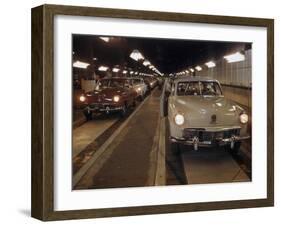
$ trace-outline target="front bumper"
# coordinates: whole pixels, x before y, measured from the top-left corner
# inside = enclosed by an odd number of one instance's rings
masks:
[[[218,131],[219,130],[214,131],[196,130],[192,129],[190,130],[188,135],[183,134],[183,137],[170,137],[170,141],[173,143],[179,143],[185,145],[193,146],[196,151],[199,147],[208,147],[221,146],[230,145],[231,148],[234,148],[234,144],[238,142],[240,142],[244,140],[250,139],[250,135],[240,135],[240,129],[235,128],[237,129],[229,129]]]
[[[121,111],[123,108],[123,106],[119,104],[103,103],[94,103],[87,105],[84,110],[84,111],[89,112],[101,113],[104,112],[108,113],[112,112]]]

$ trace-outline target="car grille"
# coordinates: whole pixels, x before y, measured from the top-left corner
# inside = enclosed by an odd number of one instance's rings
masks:
[[[102,109],[106,107],[107,106],[109,105],[97,103],[93,103],[89,105],[90,108],[97,109]]]
[[[187,128],[183,130],[183,137],[188,140],[192,140],[194,136],[195,137],[198,137],[199,141],[211,141],[213,140],[223,138],[221,139],[231,138],[233,135],[238,136],[240,133],[240,129],[232,129],[220,131],[212,132],[214,131],[207,131],[204,129],[187,129]]]

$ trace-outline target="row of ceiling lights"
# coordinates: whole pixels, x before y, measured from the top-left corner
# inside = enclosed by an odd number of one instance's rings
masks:
[[[122,69],[122,74],[138,75],[142,75],[151,76],[151,74],[148,74],[136,71],[132,71],[124,69],[123,71]],[[110,69],[106,66],[101,66],[97,69],[100,71],[107,71]],[[118,71],[119,73],[121,69],[117,67],[113,67],[115,68],[112,68],[112,72],[118,73]]]
[[[122,70],[122,74],[127,75],[125,74],[136,75],[149,76],[153,76],[150,74],[144,73],[136,71],[128,70],[129,69],[125,69],[123,70]],[[109,70],[109,67],[105,66],[101,66],[97,69],[100,71],[103,71],[104,72]],[[113,67],[112,70],[112,72],[117,73],[121,71],[121,69],[118,67]]]
[[[91,64],[79,61],[75,61],[73,64],[73,67],[85,69]],[[130,71],[125,69],[123,70],[122,71],[123,74],[138,75],[151,76],[151,74],[144,73],[135,71]],[[109,71],[109,67],[102,65],[98,67],[98,70],[102,72],[104,72]],[[115,68],[112,68],[112,72],[117,73],[121,70],[121,69],[117,67],[113,67]]]
[[[223,58],[227,60],[227,63],[231,63],[243,61],[245,60],[245,55],[239,52],[236,52],[236,53],[224,56]],[[194,68],[190,68],[187,70],[186,70],[176,73],[176,75],[182,75],[192,73],[196,71],[200,71],[204,69],[200,66],[198,65]],[[213,61],[208,61],[210,62],[206,62],[205,64],[208,68],[212,68],[216,66],[215,62]]]
[[[130,57],[136,61],[142,61],[142,64],[147,67],[154,72],[160,75],[163,75],[156,67],[151,64],[148,60],[144,59],[143,55],[137,50],[133,50],[131,54],[130,53]],[[87,69],[87,68],[90,64],[86,62],[76,61],[73,63],[73,67],[81,68],[83,69]],[[101,65],[98,69],[100,71],[107,71],[109,68],[106,66]],[[105,42],[109,42],[111,38],[107,37],[98,37]],[[130,70],[130,74],[150,75],[152,74],[141,73],[132,71],[131,71]],[[117,73],[121,70],[119,68],[115,67],[111,71]],[[123,70],[122,72],[123,74],[127,74],[128,72],[127,70]],[[97,58],[92,59],[95,60],[97,60]],[[74,55],[74,52],[73,53]]]
[[[140,51],[136,49],[131,52],[130,57],[131,58],[136,61],[138,62],[142,62],[143,65],[147,67],[154,72],[162,76],[163,76],[163,73],[162,73],[153,65],[146,59],[144,57],[140,52]]]

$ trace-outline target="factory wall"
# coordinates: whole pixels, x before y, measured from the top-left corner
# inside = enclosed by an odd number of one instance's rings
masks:
[[[250,49],[245,51],[245,60],[240,62],[231,63],[227,63],[227,61],[223,58],[219,60],[215,61],[216,66],[212,68],[208,68],[205,66],[202,71],[196,71],[195,74],[197,76],[207,76],[216,79],[221,83],[224,94],[226,97],[235,101],[248,108],[251,110],[251,99],[252,77],[252,50]]]

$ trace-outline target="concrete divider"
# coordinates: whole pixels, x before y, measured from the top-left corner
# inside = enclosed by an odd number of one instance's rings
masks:
[[[160,117],[158,129],[159,131],[159,138],[157,156],[157,164],[156,168],[155,185],[165,185],[166,183],[166,130],[165,117]]]

